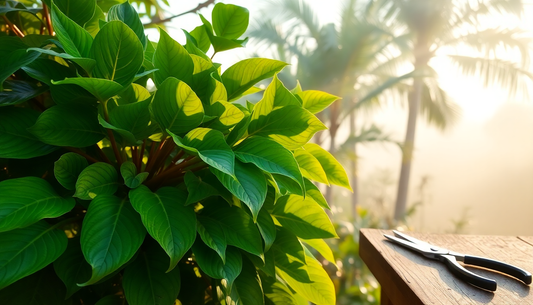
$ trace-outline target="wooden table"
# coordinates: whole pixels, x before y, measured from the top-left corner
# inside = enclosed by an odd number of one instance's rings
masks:
[[[381,298],[382,305],[454,304],[533,304],[533,288],[503,274],[480,268],[465,266],[469,270],[482,276],[496,280],[498,287],[494,293],[473,287],[457,278],[439,261],[428,259],[415,252],[385,240],[382,234],[394,235],[391,231],[372,229],[361,229],[359,254],[381,285],[382,289]],[[511,236],[487,236],[409,233],[411,236],[454,251],[466,254],[488,257],[515,265],[533,273],[533,237]]]

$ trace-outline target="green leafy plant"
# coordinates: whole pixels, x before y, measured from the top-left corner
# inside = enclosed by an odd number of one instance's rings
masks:
[[[0,95],[0,299],[2,304],[169,304],[240,304],[303,304],[307,300],[317,304],[335,304],[334,285],[309,249],[324,250],[323,238],[338,237],[324,210],[328,204],[313,181],[349,187],[344,170],[330,154],[315,144],[308,143],[312,136],[326,127],[315,117],[330,103],[298,89],[290,92],[275,75],[287,65],[283,62],[261,58],[245,59],[224,70],[211,60],[216,53],[242,46],[247,41],[239,39],[248,26],[248,12],[245,8],[218,3],[214,8],[211,23],[201,15],[202,24],[190,32],[184,31],[188,42],[182,46],[161,29],[159,43],[147,39],[136,11],[128,2],[111,6],[106,12],[93,1],[45,1],[43,9],[8,0],[0,11],[6,21],[0,40],[3,90]],[[257,104],[242,105],[234,101],[245,95],[260,91],[254,84],[271,77],[272,81]],[[205,55],[212,48],[213,56]]]

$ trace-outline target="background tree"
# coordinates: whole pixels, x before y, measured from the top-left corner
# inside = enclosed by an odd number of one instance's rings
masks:
[[[402,23],[404,27],[398,27],[396,34],[410,38],[409,50],[403,50],[404,55],[408,56],[413,68],[412,73],[414,77],[409,90],[409,107],[407,128],[402,150],[402,160],[394,218],[401,221],[405,213],[415,138],[417,118],[420,111],[429,110],[423,101],[428,95],[435,95],[438,102],[446,103],[446,95],[435,80],[438,74],[431,66],[431,60],[436,57],[446,57],[459,72],[465,75],[478,77],[485,86],[498,85],[509,90],[510,95],[520,92],[527,92],[527,85],[533,77],[525,68],[529,65],[529,40],[521,29],[508,29],[495,26],[486,26],[488,17],[511,15],[520,16],[523,10],[522,0],[436,1],[412,0],[377,0],[375,8],[383,14],[387,23]],[[499,50],[513,50],[519,54],[520,60],[507,60],[498,58]],[[441,113],[441,118],[433,116],[436,121],[443,119],[448,113]]]

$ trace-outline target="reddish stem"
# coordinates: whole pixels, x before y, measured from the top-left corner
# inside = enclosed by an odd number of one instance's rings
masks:
[[[107,163],[111,164],[111,162],[107,156],[102,150],[97,143],[96,145],[95,143],[95,147],[101,159],[105,161]]]
[[[89,161],[95,163],[101,162],[100,161],[91,156],[87,154],[81,150],[77,148],[69,147],[65,147],[65,149],[69,150],[78,154],[84,157]]]
[[[19,28],[15,25],[4,15],[5,16],[2,16],[6,23],[9,27],[18,37],[23,38],[25,36]]]
[[[51,22],[50,13],[46,4],[43,3],[43,8],[46,21],[47,27],[49,34],[49,35],[54,36],[53,29]]]

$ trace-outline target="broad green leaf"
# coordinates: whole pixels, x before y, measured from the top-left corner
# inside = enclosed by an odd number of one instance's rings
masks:
[[[125,301],[123,296],[115,295],[109,295],[104,297],[94,304],[97,305],[124,305]]]
[[[150,92],[144,87],[133,82],[130,86],[126,87],[123,91],[119,93],[118,97],[116,100],[119,106],[145,101],[151,97]],[[147,110],[143,108],[142,112],[147,112]],[[149,118],[149,113],[147,115]]]
[[[72,69],[51,59],[45,58],[38,58],[31,63],[21,68],[26,73],[33,78],[38,80],[47,85],[52,85],[51,80],[57,81],[62,80],[66,77],[75,77],[76,72]],[[46,88],[48,87],[42,86],[40,88]]]
[[[307,197],[312,199],[321,206],[321,207],[329,210],[330,208],[327,202],[322,193],[315,184],[314,184],[310,181],[304,177],[306,189],[306,195]]]
[[[16,12],[24,12],[29,13],[35,15],[41,10],[37,8],[30,8],[26,7],[23,3],[17,1],[11,0],[6,0],[8,1],[3,1],[2,7],[0,7],[0,15],[4,15],[4,17],[7,13]]]
[[[66,16],[56,5],[52,4],[51,11],[51,18],[54,30],[65,51],[69,54],[75,57],[89,57],[91,46],[93,42],[93,38],[88,32],[75,22]]]
[[[74,0],[56,0],[52,2],[67,16],[72,20],[82,27],[92,18],[96,8],[96,0],[86,0],[82,1]]]
[[[130,188],[134,188],[138,187],[141,183],[145,181],[149,174],[148,172],[144,172],[137,174],[137,169],[134,163],[130,161],[126,161],[121,165],[120,170],[122,176],[124,180],[125,185]]]
[[[297,161],[303,176],[309,179],[322,183],[329,185],[327,175],[324,170],[320,162],[310,153],[306,150],[302,149],[298,149],[294,151],[294,156]]]
[[[143,61],[143,46],[132,29],[122,22],[118,20],[114,20],[107,23],[99,32],[95,38],[91,48],[91,58],[96,59],[96,65],[93,72],[94,77],[106,79],[113,81],[125,87],[131,84],[137,72],[142,65]]]
[[[243,112],[239,108],[232,104],[225,101],[221,100],[215,102],[208,106],[205,110],[206,115],[217,117],[207,125],[210,128],[225,131],[229,129],[239,123],[245,116]]]
[[[135,145],[139,144],[137,140],[134,135],[130,132],[126,130],[117,127],[107,122],[101,115],[102,114],[98,114],[98,120],[100,125],[105,128],[108,129],[112,130],[118,134],[119,134],[123,141],[128,145]]]
[[[99,195],[91,202],[84,219],[81,234],[81,246],[83,254],[86,260],[92,267],[92,276],[87,282],[78,285],[83,286],[92,285],[118,269],[132,258],[142,244],[145,237],[146,231],[142,224],[140,218],[126,198],[122,199],[111,195]]]
[[[95,106],[99,103],[93,95],[83,88],[79,86],[70,84],[65,84],[63,85],[53,85],[50,87],[50,91],[52,98],[57,105],[70,105]]]
[[[225,88],[223,83],[215,79],[215,89],[210,97],[210,103],[208,104],[213,105],[215,102],[220,101],[227,101],[227,93],[226,88]]]
[[[0,89],[2,89],[2,85],[5,80],[11,75],[24,66],[30,63],[39,57],[40,53],[31,51],[27,52],[25,47],[21,49],[8,50],[12,52],[2,52],[5,57],[0,59],[0,64],[2,65],[2,69],[0,69]],[[1,37],[4,39],[0,40],[0,44],[5,42],[5,37]],[[5,46],[9,48],[13,44],[9,44]],[[17,42],[16,43],[24,44],[21,41]]]
[[[260,234],[251,217],[240,208],[234,207],[220,206],[218,202],[217,204],[204,209],[198,219],[203,225],[207,222],[212,222],[216,223],[222,227],[226,236],[227,244],[237,247],[257,256],[261,257],[263,253]]]
[[[235,163],[235,172],[234,177],[220,171],[214,168],[210,168],[211,170],[219,180],[229,191],[246,204],[252,213],[254,222],[255,222],[266,197],[267,189],[267,181],[262,171],[254,165],[249,163],[243,163],[237,160]]]
[[[156,121],[160,124],[163,130],[167,130],[178,135],[185,133],[198,126],[202,121],[204,116],[204,112],[202,104],[200,100],[191,88],[185,83],[173,77],[169,77],[164,82],[160,84],[152,102],[152,112]]]
[[[40,221],[30,226],[6,232],[0,233],[0,289],[4,288],[20,279],[32,274],[46,266],[57,259],[65,250],[67,246],[67,238],[64,232],[56,228],[51,226],[44,221]]]
[[[102,10],[99,6],[96,6],[94,13],[94,14],[91,19],[87,22],[86,23],[84,27],[86,31],[90,33],[90,34],[93,38],[96,36],[100,29],[99,25],[99,21],[105,19],[105,16]]]
[[[114,167],[107,163],[100,162],[89,165],[79,175],[75,185],[76,191],[74,196],[83,200],[90,200],[100,195],[112,195],[117,191],[119,183],[118,180],[118,175]]]
[[[196,39],[190,33],[183,29],[182,30],[186,36],[187,42],[184,47],[190,55],[196,55],[206,60],[210,61],[210,58],[206,55],[204,51],[203,51],[198,47],[198,43]],[[210,44],[206,47],[209,48],[211,44],[210,43],[209,39],[206,41]],[[204,35],[207,37],[207,34]]]
[[[301,85],[299,81],[297,79],[297,83],[295,87],[291,90],[290,90],[293,95],[298,96],[298,94],[299,94],[303,91]]]
[[[275,60],[260,58],[251,58],[236,63],[226,70],[221,77],[224,85],[227,91],[228,99],[231,100],[235,97],[239,96],[260,81],[273,76],[284,68],[287,64],[283,62]]]
[[[307,245],[313,248],[317,251],[327,260],[336,266],[337,266],[336,263],[335,258],[331,249],[327,243],[322,239],[302,239],[303,242]]]
[[[270,280],[266,278],[262,278],[262,285],[264,292],[266,298],[274,305],[300,305],[289,288],[282,283],[274,280]]]
[[[216,78],[218,75],[217,69],[210,60],[201,57],[193,54],[189,55],[193,59],[194,67],[194,71],[192,76],[188,83],[193,90],[198,96],[203,103],[204,107],[210,105],[210,98],[212,94],[216,88]]]
[[[86,159],[80,155],[75,153],[70,152],[62,155],[59,160],[54,163],[54,175],[57,181],[64,187],[69,190],[75,190],[75,185],[79,175],[88,165],[88,163]]]
[[[96,63],[95,59],[83,57],[78,57],[71,55],[68,53],[59,53],[52,50],[39,48],[29,48],[28,51],[33,51],[49,55],[56,56],[61,58],[70,60],[78,65],[83,68],[86,72],[91,73]],[[63,77],[57,80],[59,81],[63,80],[67,75],[63,75]]]
[[[56,193],[49,183],[42,179],[35,177],[25,177],[23,178],[10,179],[0,182],[0,222],[0,232],[4,232],[19,228],[26,227],[44,218],[56,218],[68,212],[74,207],[75,203],[74,198],[63,198]]]
[[[51,264],[46,267],[28,276],[21,279],[0,291],[0,298],[3,302],[3,304],[10,305],[10,304],[17,305],[35,304],[44,305],[70,305],[65,299],[66,289],[64,285],[55,273]]]
[[[252,116],[252,120],[257,121],[255,120],[261,121],[261,116],[265,116],[273,111],[285,106],[301,106],[300,102],[284,85],[278,78],[276,74],[272,81],[264,92],[263,97],[254,107],[254,111]]]
[[[231,102],[237,101],[239,99],[247,95],[249,95],[257,93],[262,91],[265,90],[258,87],[251,87],[240,95],[238,96],[236,96],[229,100]],[[247,105],[254,105],[247,101]]]
[[[311,281],[308,274],[304,250],[303,246],[294,234],[285,229],[281,228],[277,231],[277,237],[270,251],[272,251],[274,255],[276,273],[280,273],[280,269],[284,273],[290,275],[290,277],[298,280],[301,282],[310,283]]]
[[[288,229],[298,236],[305,239],[327,238],[338,237],[330,220],[324,211],[313,199],[296,195],[286,195],[277,199],[272,215],[279,221],[279,223],[284,227]]]
[[[111,109],[109,112],[110,123],[114,126],[130,133],[137,140],[143,139],[151,134],[150,131],[155,126],[155,122],[151,122],[151,118],[149,108],[151,102],[151,98],[142,101],[129,104],[125,104]]]
[[[86,262],[82,252],[79,238],[72,238],[74,239],[69,239],[67,248],[63,254],[53,263],[54,269],[56,273],[63,282],[67,289],[66,298],[68,298],[73,294],[82,288],[76,284],[78,283],[82,283],[88,280],[91,276],[91,266]]]
[[[196,128],[191,131],[181,138],[169,132],[177,145],[191,154],[199,156],[203,161],[214,168],[234,177],[235,155],[229,146],[225,141],[223,134],[219,131],[206,128]]]
[[[28,108],[18,108],[11,107],[0,110],[0,158],[21,159],[26,159],[46,155],[52,152],[58,148],[44,143],[40,141],[26,129],[35,124],[39,116],[39,112]]]
[[[262,208],[258,215],[257,221],[257,225],[265,243],[265,252],[267,252],[270,248],[274,242],[276,238],[276,230],[274,222],[269,212],[264,208]]]
[[[204,198],[202,200],[209,197],[205,197],[205,194],[207,194],[211,191],[208,190],[206,185],[209,185],[209,187],[213,188],[217,191],[217,195],[221,197],[230,205],[234,205],[239,203],[239,199],[234,196],[230,191],[226,189],[224,185],[222,185],[218,179],[209,169],[210,168],[205,168],[205,169],[194,172],[194,175],[198,177],[197,179],[202,182],[196,186],[199,188],[205,186],[204,191],[205,193],[204,195],[200,194],[196,194],[196,196]],[[189,188],[189,185],[187,183],[187,177],[185,177],[187,187]],[[190,204],[188,197],[187,204]],[[201,192],[201,188],[196,191]],[[192,177],[189,175],[191,179]]]
[[[186,193],[174,188],[168,187],[161,188],[155,193],[151,192],[146,186],[142,185],[135,189],[129,191],[129,197],[135,210],[141,215],[142,221],[148,232],[163,248],[170,258],[170,265],[167,271],[168,272],[175,268],[178,262],[193,244],[196,237],[196,217],[193,209],[184,206],[186,199]]]
[[[307,90],[296,94],[302,101],[303,107],[312,113],[315,114],[324,110],[334,102],[341,98],[321,91],[311,90]]]
[[[233,283],[239,274],[241,273],[243,260],[240,252],[236,249],[232,247],[227,247],[227,258],[224,263],[215,252],[202,243],[204,242],[197,240],[193,246],[193,252],[199,267],[203,271],[210,277],[218,279],[225,279],[228,289],[231,290]]]
[[[168,258],[162,250],[155,244],[150,244],[150,247],[146,247],[145,251],[141,252],[135,261],[125,269],[122,283],[126,299],[130,305],[153,305],[174,304],[180,290],[181,284],[180,271],[176,266],[171,272],[166,272],[168,264]]]
[[[136,10],[133,7],[127,0],[126,2],[112,6],[109,10],[107,14],[107,21],[119,20],[125,23],[128,27],[132,29],[138,38],[142,45],[144,50],[146,48],[147,38],[144,32],[144,28]]]
[[[86,78],[81,77],[77,78],[67,78],[64,80],[56,82],[52,81],[52,84],[56,85],[71,84],[77,85],[83,88],[89,92],[97,98],[101,102],[105,102],[110,98],[120,93],[124,88],[119,84],[113,81],[105,79],[93,78]]]
[[[247,113],[245,113],[245,117],[234,127],[232,129],[226,138],[227,143],[232,146],[234,145],[246,135],[249,124],[251,120],[251,116]]]
[[[306,151],[312,154],[320,163],[325,172],[328,179],[329,183],[340,186],[352,191],[352,189],[349,183],[349,180],[345,171],[341,164],[328,152],[322,148],[318,145],[313,143],[308,143],[302,148]]]
[[[104,136],[100,126],[96,117],[96,109],[91,107],[58,105],[47,109],[41,114],[34,125],[27,129],[41,141],[48,144],[60,146],[83,147],[92,145],[100,141]]]
[[[217,3],[213,9],[212,14],[213,28],[217,36],[219,36],[230,39],[235,39],[240,37],[246,30],[248,26],[249,20],[249,12],[246,8],[230,4]]]
[[[261,280],[253,264],[247,260],[243,260],[243,267],[241,272],[235,281],[233,289],[226,295],[226,304],[251,304],[264,305],[264,295]]]
[[[196,27],[192,32],[191,30],[190,35],[196,40],[197,46],[200,50],[204,52],[204,53],[208,51],[211,45],[211,43],[207,34],[204,26],[203,25]]]
[[[210,41],[213,46],[215,53],[224,51],[236,48],[244,47],[248,40],[248,37],[242,40],[232,39],[227,38],[213,35],[213,29],[210,23],[200,14],[200,17],[206,30],[206,33]]]
[[[191,80],[193,74],[194,66],[192,59],[184,47],[169,36],[164,30],[160,29],[160,39],[154,54],[153,61],[154,67],[159,70],[154,73],[154,82],[158,88],[168,77],[173,77],[187,83]]]
[[[203,242],[210,248],[216,251],[224,263],[226,259],[226,252],[227,244],[225,235],[223,229],[217,223],[213,222],[204,222],[204,224],[197,220],[197,230]]]
[[[277,270],[279,275],[288,283],[288,285],[300,295],[304,297],[311,302],[318,305],[332,305],[336,304],[336,297],[334,285],[327,273],[320,264],[310,253],[306,253],[306,259],[309,276],[313,283],[308,283],[302,282],[292,277],[288,274],[281,270]]]
[[[279,190],[279,193],[283,195],[288,194],[296,194],[301,196],[305,196],[300,185],[298,184],[293,180],[285,176],[280,175],[276,174],[272,174],[272,175]]]
[[[29,82],[17,80],[8,80],[4,82],[4,91],[0,91],[0,107],[13,105],[20,104],[29,100],[47,91],[48,90],[47,86],[38,86],[35,84]]]
[[[210,184],[195,176],[194,172],[187,171],[184,178],[187,187],[188,195],[185,205],[187,205],[198,202],[202,200],[211,196],[214,196],[219,194],[218,190]]]
[[[304,185],[303,178],[297,163],[292,153],[280,144],[267,138],[261,137],[251,137],[246,139],[236,146],[234,150],[236,156],[240,161],[254,164],[266,172],[278,174],[286,176],[298,182],[304,190]]]

